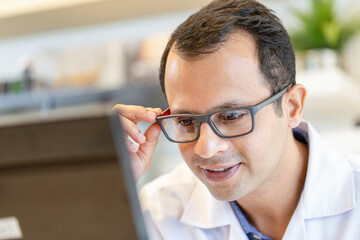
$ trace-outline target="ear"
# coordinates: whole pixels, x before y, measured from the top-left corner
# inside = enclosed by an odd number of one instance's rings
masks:
[[[302,118],[304,106],[304,104],[307,92],[305,87],[303,85],[297,84],[296,83],[284,96],[283,102],[284,106],[284,114],[288,121],[288,125],[292,128],[296,128],[300,123]]]

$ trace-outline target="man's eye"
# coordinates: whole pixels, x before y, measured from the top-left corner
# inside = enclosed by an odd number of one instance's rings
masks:
[[[220,115],[220,120],[223,121],[230,121],[239,120],[244,116],[246,115],[246,112],[242,111],[232,111],[230,112],[226,112]]]
[[[179,118],[178,123],[184,126],[189,126],[193,124],[194,124],[194,119],[180,119]]]

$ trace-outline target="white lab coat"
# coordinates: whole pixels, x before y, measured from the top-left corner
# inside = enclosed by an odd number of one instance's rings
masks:
[[[291,219],[283,238],[285,240],[316,240],[320,239],[333,240],[349,240],[360,239],[360,203],[359,199],[360,185],[360,155],[350,154],[338,151],[327,145],[308,123],[302,122],[300,127],[309,133],[309,158],[307,174],[303,191],[296,209]],[[228,202],[224,202],[214,199],[207,189],[192,173],[185,164],[182,164],[171,173],[163,176],[144,186],[139,195],[150,239],[182,240],[195,239],[243,240],[248,239],[244,232]]]

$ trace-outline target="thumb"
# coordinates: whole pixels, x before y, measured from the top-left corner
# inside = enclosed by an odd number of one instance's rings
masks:
[[[144,134],[146,138],[146,142],[142,144],[139,146],[138,155],[142,160],[145,164],[145,168],[146,170],[150,167],[152,156],[158,141],[159,136],[161,132],[161,128],[160,127],[157,123],[153,123],[146,131]]]

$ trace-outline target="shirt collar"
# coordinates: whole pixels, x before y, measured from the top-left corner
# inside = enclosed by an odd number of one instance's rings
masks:
[[[303,192],[300,201],[303,203],[304,219],[329,216],[343,213],[355,207],[355,190],[352,170],[349,164],[340,153],[333,148],[327,145],[309,123],[302,122],[299,127],[308,133],[309,141],[309,152],[307,173]]]
[[[255,235],[264,240],[271,240],[271,239],[260,232],[253,226],[249,223],[242,211],[240,207],[237,203],[236,201],[231,201],[230,204],[239,222],[245,233],[246,234],[249,236],[251,236]]]
[[[223,226],[230,225],[229,213],[231,213],[231,209],[227,202],[216,200],[211,194],[208,190],[205,185],[198,181],[192,193],[188,202],[185,207],[183,214],[181,218],[181,222],[189,224],[196,227],[205,228],[213,228]]]

